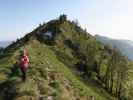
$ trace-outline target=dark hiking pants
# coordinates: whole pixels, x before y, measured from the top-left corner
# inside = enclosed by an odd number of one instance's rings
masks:
[[[26,79],[26,73],[27,69],[23,68],[21,68],[22,76],[22,80],[25,81]]]

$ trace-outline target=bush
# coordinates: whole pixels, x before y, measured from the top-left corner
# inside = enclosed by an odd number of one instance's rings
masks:
[[[51,86],[54,88],[59,89],[60,85],[59,87],[59,82],[58,81],[54,81],[50,83],[50,87]]]
[[[60,14],[59,21],[62,23],[66,21],[67,21],[67,15],[63,14],[61,16]]]

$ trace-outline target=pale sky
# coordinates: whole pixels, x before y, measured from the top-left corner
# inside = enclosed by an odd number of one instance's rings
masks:
[[[0,41],[13,40],[14,40],[23,36],[27,33],[31,31],[37,26],[41,23],[45,22],[51,19],[56,18],[61,14],[63,13],[67,14],[69,19],[73,20],[77,19],[82,27],[87,29],[87,31],[93,35],[97,34],[110,37],[112,38],[121,39],[133,40],[133,0],[0,0]]]

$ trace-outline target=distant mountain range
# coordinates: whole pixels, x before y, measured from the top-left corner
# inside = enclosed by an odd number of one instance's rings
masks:
[[[12,41],[0,41],[0,47],[4,48],[8,46],[8,45],[12,43]]]
[[[106,37],[105,36],[95,35],[95,38],[102,43],[106,45],[109,45],[116,48],[121,51],[121,53],[128,57],[130,60],[133,60],[133,41],[127,40],[119,40]]]

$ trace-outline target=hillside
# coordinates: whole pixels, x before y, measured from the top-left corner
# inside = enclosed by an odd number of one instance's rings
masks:
[[[106,45],[109,45],[118,49],[122,52],[122,54],[126,56],[131,60],[133,60],[133,52],[132,54],[133,48],[133,42],[128,40],[121,40],[113,39],[102,36],[97,35],[95,36],[97,40]]]
[[[94,98],[97,100],[115,100],[125,98],[123,99],[130,98],[127,100],[131,100],[132,96],[130,94],[132,94],[127,86],[125,89],[125,84],[127,81],[127,73],[129,69],[129,63],[127,59],[123,56],[116,50],[108,47],[96,41],[96,39],[84,30],[75,22],[67,20],[66,15],[62,15],[57,19],[50,21],[39,26],[34,30],[21,39],[15,42],[9,46],[4,50],[4,54],[0,55],[0,89],[1,87],[0,94],[0,99],[5,100],[65,100],[93,100]],[[30,58],[30,67],[27,74],[28,78],[25,83],[21,81],[20,73],[18,67],[14,68],[13,66],[19,57],[21,51],[24,47],[28,50]]]

